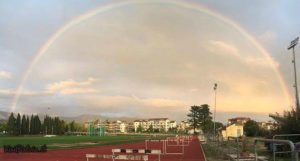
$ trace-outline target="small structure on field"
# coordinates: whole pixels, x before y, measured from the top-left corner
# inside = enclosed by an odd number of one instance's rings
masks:
[[[105,127],[100,125],[102,124],[99,123],[99,120],[94,121],[96,122],[88,122],[87,135],[92,136],[104,136],[105,134]]]

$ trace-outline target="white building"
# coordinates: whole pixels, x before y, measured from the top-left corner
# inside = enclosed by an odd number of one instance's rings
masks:
[[[127,131],[127,123],[125,122],[120,122],[119,124],[120,132],[122,133],[126,133]]]
[[[267,130],[273,130],[277,128],[278,126],[276,122],[269,121],[267,122],[258,122],[258,125],[261,126],[259,127],[264,129]]]
[[[235,118],[228,119],[228,125],[235,124],[243,124],[243,125],[248,121],[251,119],[248,117],[237,117]]]
[[[170,120],[167,118],[151,118],[153,119],[149,119],[148,122],[149,126],[152,125],[153,127],[153,129],[160,129],[158,130],[164,129],[165,133],[166,132],[169,130],[170,126]]]
[[[188,130],[189,130],[190,126],[190,124],[186,121],[181,121],[178,127],[178,131],[180,131],[184,132]]]
[[[109,133],[123,133],[127,132],[126,127],[127,127],[127,123],[119,120],[114,121],[110,121],[106,120],[104,126],[105,124],[106,131]]]
[[[177,126],[177,122],[175,121],[170,121],[170,128],[176,128]]]
[[[143,130],[147,130],[148,128],[148,124],[147,120],[135,120],[134,123],[134,131],[137,132],[138,127],[141,126]]]
[[[140,125],[145,132],[150,126],[152,126],[154,130],[158,130],[161,131],[162,129],[167,132],[169,130],[170,126],[170,120],[167,118],[150,118],[152,119],[144,120],[135,120],[134,123],[134,128],[136,133],[138,128]]]
[[[226,128],[227,129],[222,130],[222,135],[223,139],[228,139],[228,137],[239,137],[244,135],[244,131],[243,128],[245,123],[251,119],[247,117],[237,117],[235,118],[228,119],[228,124]]]
[[[227,126],[225,130],[222,130],[222,135],[224,139],[227,139],[229,137],[239,137],[244,135],[243,124],[239,123],[234,123],[236,124],[232,124],[228,126]]]
[[[116,120],[118,121],[112,121],[106,120],[102,122],[101,120],[95,120],[93,123],[95,128],[105,127],[105,131],[108,133],[125,133],[127,132],[127,128],[128,124],[124,121]],[[85,124],[84,122],[84,127],[87,129],[89,126],[90,122],[86,122]]]

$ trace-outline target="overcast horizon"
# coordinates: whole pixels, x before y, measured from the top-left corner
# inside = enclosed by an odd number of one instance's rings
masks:
[[[267,115],[290,110],[294,103],[292,53],[286,49],[290,42],[299,35],[300,20],[296,19],[300,5],[296,0],[271,2],[256,0],[250,2],[235,0],[230,1],[172,0],[129,0],[111,2],[107,0],[68,1],[52,0],[40,1],[36,0],[22,1],[0,1],[0,111],[28,113],[49,113],[65,116],[76,116],[82,114],[92,114],[116,117],[137,117],[141,118],[162,117],[184,121],[191,105],[210,104],[212,113],[214,106],[214,83],[218,83],[217,94],[217,120],[223,122],[230,117],[249,116],[259,121],[272,120]],[[299,50],[297,45],[296,54],[297,68],[300,63]]]

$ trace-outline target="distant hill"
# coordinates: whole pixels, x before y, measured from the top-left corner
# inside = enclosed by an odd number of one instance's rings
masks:
[[[0,121],[7,121],[9,117],[10,113],[8,112],[0,111]]]
[[[139,118],[123,117],[110,117],[98,115],[90,114],[84,114],[77,116],[73,117],[59,116],[62,119],[68,122],[75,120],[73,121],[77,122],[82,123],[89,121],[93,121],[98,119],[103,121],[106,120],[113,121],[117,120],[128,121],[133,121]],[[6,122],[8,120],[10,113],[11,112],[8,112],[0,111],[0,122]],[[39,114],[39,117],[42,119],[44,116],[44,114]],[[31,115],[30,113],[29,115]]]
[[[73,117],[61,117],[62,119],[66,121],[70,121],[75,120],[77,122],[83,123],[89,121],[94,121],[98,119],[104,121],[104,120],[115,121],[117,120],[128,121],[128,122],[133,121],[139,118],[131,117],[133,118],[129,117],[111,117],[98,115],[88,114],[84,114],[82,115],[81,115]]]

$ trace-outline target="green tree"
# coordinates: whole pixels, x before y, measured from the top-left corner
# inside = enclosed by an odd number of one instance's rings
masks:
[[[25,132],[27,132],[26,128],[28,128],[26,126],[27,122],[26,117],[23,113],[21,124],[21,134],[23,135],[28,134]]]
[[[127,132],[131,133],[135,132],[134,126],[131,124],[130,125],[126,127],[127,131]]]
[[[7,125],[8,127],[7,126],[8,134],[13,135],[14,135],[16,130],[15,131],[16,127],[16,120],[13,113],[11,113],[9,117]]]
[[[66,133],[64,132],[70,130],[70,124],[72,124],[72,131],[78,131],[82,130],[80,126],[78,125],[73,121],[69,124],[66,124],[64,120],[62,120],[58,117],[55,117],[53,118],[49,116],[45,116],[42,126],[42,132],[46,134],[51,134],[60,135]]]
[[[63,131],[67,132],[71,132],[69,130],[69,124],[65,124],[65,130]]]
[[[69,128],[70,126],[70,131],[73,132],[75,131],[75,122],[74,119],[71,123],[70,121]]]
[[[200,106],[198,114],[198,118],[197,118],[199,122],[200,126],[202,129],[204,133],[206,133],[212,131],[213,131],[213,126],[210,125],[213,125],[211,114],[213,113],[210,112],[209,105],[205,104],[204,104]]]
[[[21,133],[21,117],[19,113],[17,115],[16,124],[15,131],[15,135],[20,135]]]
[[[165,133],[166,131],[164,127],[162,126],[159,130],[160,133]]]
[[[65,130],[64,125],[65,127],[65,122],[58,117],[55,118],[56,126],[56,134],[59,135],[64,134]],[[75,128],[74,130],[77,131],[78,129],[78,127],[76,123],[75,122],[74,120]]]
[[[260,131],[260,128],[257,122],[253,120],[250,120],[246,122],[244,126],[244,131],[247,137],[248,136],[258,136]]]
[[[143,132],[143,128],[141,124],[140,123],[137,129],[138,134],[139,133]]]
[[[32,115],[30,121],[30,134],[40,134],[42,130],[41,122],[38,115]]]
[[[78,123],[75,122],[75,131],[83,131],[84,129],[82,124]]]
[[[214,122],[211,120],[209,120],[209,122],[208,120],[202,128],[205,133],[209,133],[207,132],[213,133],[214,127]],[[224,125],[220,122],[215,122],[215,127],[216,131],[219,129],[224,127]]]
[[[284,114],[282,115],[277,114],[279,113],[273,114],[271,114],[270,117],[274,119],[277,122],[278,126],[278,127],[274,133],[293,134],[299,134],[300,132],[300,118],[296,119],[296,111],[294,110],[290,110],[292,111],[284,111]]]
[[[53,134],[60,135],[65,133],[66,124],[65,121],[61,120],[59,117],[55,117],[50,119],[51,121],[51,133]],[[76,131],[76,124],[77,123],[73,122],[74,127],[73,130],[74,131]]]
[[[152,133],[154,132],[153,125],[151,124],[147,130],[147,132]]]
[[[1,123],[0,126],[0,133],[3,132],[7,132],[7,123]]]
[[[36,122],[35,120],[36,125],[35,134],[40,134],[42,131],[42,125],[38,115],[35,116]]]
[[[199,128],[200,128],[200,124],[198,120],[199,120],[199,112],[200,106],[193,105],[195,106],[191,106],[190,113],[187,114],[188,118],[189,117],[188,121],[192,128],[193,128],[194,132],[194,134],[196,133],[196,129]]]
[[[190,112],[187,116],[189,117],[188,121],[192,128],[193,128],[195,134],[197,128],[201,128],[205,133],[211,131],[211,127],[212,119],[211,115],[212,113],[210,112],[209,105],[205,104],[204,104],[200,106],[193,105],[195,106],[191,106]]]
[[[29,134],[30,130],[30,123],[29,116],[27,116],[26,119],[26,129],[25,134]]]
[[[35,122],[34,117],[35,116],[31,115],[30,120],[30,128],[29,132],[30,134],[34,134],[35,125],[34,120]]]
[[[178,131],[176,127],[172,127],[174,128],[169,128],[169,132],[168,130],[169,133],[174,133],[174,134],[178,133]]]
[[[53,121],[53,119],[49,116],[47,114],[44,118],[42,129],[44,130],[42,130],[44,134],[48,134],[52,133]]]

